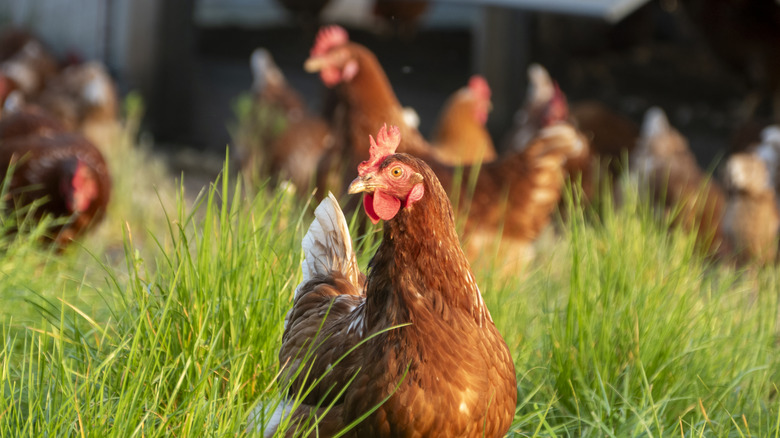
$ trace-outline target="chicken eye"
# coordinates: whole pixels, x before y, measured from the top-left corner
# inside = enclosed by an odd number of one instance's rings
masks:
[[[398,178],[402,176],[403,174],[403,169],[400,167],[393,167],[395,168],[391,169],[391,175],[396,178]]]

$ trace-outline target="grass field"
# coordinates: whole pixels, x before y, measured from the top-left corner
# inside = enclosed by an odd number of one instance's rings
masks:
[[[0,418],[0,436],[69,436],[244,436],[251,411],[259,404],[280,399],[282,390],[276,382],[283,319],[300,276],[301,240],[311,220],[308,205],[285,192],[261,190],[250,200],[234,178],[223,178],[191,204],[150,153],[134,145],[130,133],[113,153],[115,194],[107,220],[80,244],[57,256],[36,243],[44,228],[30,224],[23,234],[10,235],[0,230],[0,328],[2,332]],[[780,437],[780,403],[777,386],[780,358],[777,337],[779,269],[740,270],[712,265],[697,254],[691,237],[665,229],[636,197],[629,196],[619,212],[606,207],[598,219],[590,212],[572,213],[526,271],[512,275],[483,267],[475,273],[496,323],[512,350],[518,375],[518,405],[510,436],[735,436]],[[363,267],[375,248],[378,235],[374,232],[357,240]],[[16,225],[16,217],[2,217],[0,228]]]

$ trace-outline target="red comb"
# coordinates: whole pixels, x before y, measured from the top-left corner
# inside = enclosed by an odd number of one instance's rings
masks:
[[[554,94],[548,104],[546,112],[546,118],[545,125],[551,124],[560,121],[564,121],[568,119],[569,115],[569,110],[566,96],[559,87],[558,83],[554,81]]]
[[[331,25],[320,29],[315,39],[315,43],[310,52],[311,57],[322,56],[333,48],[345,44],[350,40],[345,29],[336,25]]]
[[[479,99],[489,101],[491,96],[491,90],[486,80],[480,75],[473,75],[470,79],[468,85],[469,88],[475,96]]]
[[[387,156],[394,154],[400,143],[401,137],[398,126],[390,126],[389,132],[386,124],[380,129],[375,142],[373,137],[369,135],[370,141],[370,159],[362,162],[358,167],[358,174],[362,176],[371,170],[375,169]]]

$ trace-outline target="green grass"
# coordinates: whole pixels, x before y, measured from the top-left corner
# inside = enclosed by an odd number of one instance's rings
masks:
[[[283,320],[300,277],[300,242],[310,222],[310,206],[283,191],[259,190],[249,199],[239,183],[223,178],[192,204],[165,176],[148,151],[127,145],[114,152],[125,162],[139,163],[133,171],[158,184],[139,187],[132,176],[115,167],[115,197],[106,222],[94,234],[59,256],[38,244],[44,227],[25,221],[22,234],[0,233],[0,329],[3,341],[1,353],[0,436],[244,436],[254,408],[280,400],[284,391],[276,381]],[[475,272],[487,303],[516,360],[519,398],[511,436],[746,436],[780,436],[780,402],[777,397],[780,348],[777,343],[778,269],[741,270],[713,265],[696,252],[693,237],[667,230],[638,198],[629,195],[618,212],[606,205],[598,216],[590,212],[569,213],[566,224],[526,271],[511,275],[487,268]],[[378,235],[374,232],[357,239],[363,267],[376,246]],[[16,226],[16,217],[3,217],[0,227]]]

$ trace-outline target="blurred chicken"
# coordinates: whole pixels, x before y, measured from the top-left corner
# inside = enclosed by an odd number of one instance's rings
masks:
[[[408,39],[413,37],[416,33],[421,20],[429,6],[429,1],[425,0],[374,0],[372,12],[381,24],[376,28],[384,32],[393,34]]]
[[[534,63],[528,70],[529,82],[526,102],[516,115],[513,128],[505,141],[507,149],[522,149],[525,143],[542,127],[562,121],[569,121],[584,135],[589,139],[588,148],[582,149],[581,154],[567,160],[565,168],[573,183],[581,186],[585,202],[593,200],[599,193],[603,184],[615,181],[621,170],[620,164],[634,147],[640,130],[634,122],[613,112],[604,105],[595,101],[585,101],[572,105],[571,112],[566,96],[544,67]]]
[[[118,110],[118,95],[114,82],[102,63],[93,61],[67,67],[51,79],[40,93],[28,101],[45,109],[64,124],[67,129],[80,131],[93,143],[105,151],[110,150],[119,132]]]
[[[307,110],[303,97],[289,84],[268,50],[264,48],[257,48],[250,57],[250,65],[253,78],[252,91],[255,99],[259,104],[272,106],[282,112],[285,119],[294,121],[303,118]]]
[[[628,157],[635,147],[640,132],[639,127],[634,121],[612,110],[602,103],[597,101],[581,101],[571,105],[571,118],[580,131],[590,139],[591,150],[604,159],[609,159],[609,170],[615,175],[620,169],[620,163],[624,155]]]
[[[20,31],[12,31],[5,34],[0,42],[0,49],[5,57],[0,59],[0,74],[12,82],[15,88],[22,92],[25,97],[30,97],[41,91],[49,79],[58,74],[59,68],[57,60],[46,48],[42,42],[26,32]]]
[[[666,214],[676,214],[673,222],[687,231],[696,232],[698,245],[705,253],[722,256],[730,252],[730,244],[725,238],[721,225],[726,203],[726,199],[720,186],[702,171],[690,150],[686,139],[670,125],[664,112],[658,108],[651,108],[646,113],[637,146],[632,155],[630,164],[633,172],[637,173],[641,191],[650,195],[655,203],[661,204]]]
[[[307,71],[319,72],[325,85],[333,87],[344,108],[346,132],[344,138],[336,138],[346,146],[327,156],[350,170],[368,158],[369,152],[364,140],[386,120],[390,123],[401,125],[401,142],[397,151],[415,155],[428,163],[446,188],[459,195],[458,211],[467,215],[466,232],[471,257],[475,257],[490,244],[500,240],[521,258],[526,258],[526,250],[548,223],[560,197],[563,184],[563,165],[569,157],[581,154],[588,142],[570,125],[565,123],[555,124],[544,129],[522,150],[481,166],[465,166],[460,184],[455,185],[455,169],[436,160],[434,148],[424,140],[417,130],[403,124],[402,109],[382,68],[373,54],[363,46],[350,42],[345,31],[338,27],[328,27],[320,31],[310,57],[305,64]],[[341,182],[354,176],[354,172],[340,174]]]
[[[515,113],[513,125],[505,136],[502,150],[506,151],[523,149],[528,142],[544,127],[560,121],[569,121],[569,109],[566,97],[544,67],[538,64],[532,64],[528,69],[528,86],[526,99],[522,107]]]
[[[53,241],[62,248],[102,219],[110,196],[111,181],[106,164],[99,150],[80,134],[57,131],[57,121],[47,119],[43,113],[18,112],[4,117],[0,122],[0,172],[6,173],[13,165],[13,174],[5,201],[12,206],[21,207],[34,201],[41,202],[36,211],[38,219],[46,213],[62,220],[51,231]]]
[[[773,263],[776,259],[778,247],[778,231],[780,227],[780,218],[775,191],[770,179],[766,164],[759,156],[749,153],[739,153],[731,156],[726,164],[724,183],[729,195],[723,219],[724,232],[732,243],[738,261],[743,263],[752,262],[763,264]]]
[[[16,27],[9,27],[0,32],[0,63],[12,57],[23,48],[22,47],[29,42],[36,39],[30,32],[24,29]]]
[[[5,76],[1,71],[0,74],[0,118],[2,118],[3,113],[7,111],[6,102],[9,98],[9,97],[18,92],[16,84],[9,78]]]
[[[768,97],[772,106],[774,117],[780,119],[780,57],[776,54],[780,43],[780,4],[775,0],[681,0],[681,4],[716,56],[742,76],[751,88],[739,111],[739,116],[744,120],[750,119],[764,99]]]
[[[0,141],[21,137],[32,136],[52,136],[67,131],[66,127],[44,110],[39,107],[28,105],[14,112],[7,114],[0,124]]]
[[[434,147],[435,159],[444,164],[459,165],[493,161],[497,156],[490,134],[486,130],[485,125],[491,106],[490,98],[491,92],[486,80],[482,76],[474,75],[469,81],[468,86],[457,90],[448,100],[445,104],[434,132],[432,143]]]
[[[253,52],[250,62],[254,80],[253,85],[253,104],[250,110],[250,124],[242,128],[250,131],[244,134],[242,165],[243,173],[256,181],[264,179],[269,171],[274,179],[289,179],[300,193],[308,194],[321,156],[334,142],[328,125],[322,118],[310,113],[300,95],[291,87],[267,50],[260,48]]]

